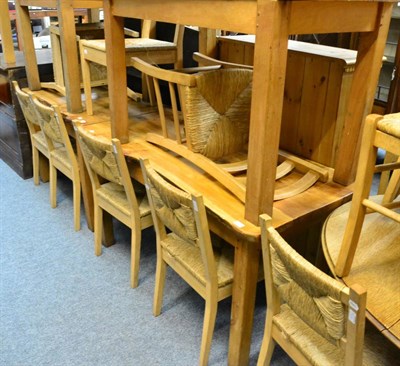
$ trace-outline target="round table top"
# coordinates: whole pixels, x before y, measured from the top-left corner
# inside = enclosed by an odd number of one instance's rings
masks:
[[[348,286],[358,283],[367,290],[367,309],[369,319],[394,343],[400,348],[400,224],[376,213],[366,215],[353,263],[349,275],[340,279]],[[350,206],[350,202],[335,210],[326,221],[322,233],[322,244],[325,257],[332,273],[336,278],[335,267],[346,225]]]

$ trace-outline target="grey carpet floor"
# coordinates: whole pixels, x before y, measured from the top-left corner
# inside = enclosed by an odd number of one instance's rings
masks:
[[[49,203],[49,187],[47,182],[35,187],[32,179],[23,180],[0,159],[0,362],[0,366],[66,366],[83,365],[87,366],[170,365],[196,365],[198,360],[205,302],[182,280],[172,270],[168,271],[162,314],[158,317],[152,316],[152,304],[156,255],[155,237],[152,229],[145,230],[142,237],[140,284],[136,290],[129,287],[130,230],[115,221],[116,244],[109,248],[103,248],[103,256],[95,257],[93,246],[93,233],[88,230],[83,214],[81,221],[82,229],[76,233],[73,228],[72,194],[70,181],[60,176],[58,188],[58,208],[51,209]],[[219,306],[209,365],[227,365],[227,360],[231,299],[225,299]],[[250,360],[251,365],[256,364],[263,333],[265,313],[265,295],[263,285],[258,286]],[[274,354],[272,365],[294,365],[278,347]]]

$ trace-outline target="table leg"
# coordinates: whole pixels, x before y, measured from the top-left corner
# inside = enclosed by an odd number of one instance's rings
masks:
[[[253,319],[260,254],[260,246],[255,243],[240,241],[235,249],[234,275],[232,302],[231,324],[230,329],[228,363],[230,365],[244,365],[248,364],[253,324]]]
[[[82,196],[85,211],[85,215],[87,223],[88,228],[92,231],[94,231],[94,211],[93,194],[92,187],[90,179],[84,160],[79,144],[77,144],[77,154],[80,176]]]

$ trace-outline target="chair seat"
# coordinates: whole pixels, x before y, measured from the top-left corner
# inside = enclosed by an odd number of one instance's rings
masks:
[[[383,119],[378,121],[377,124],[377,129],[383,132],[398,138],[400,138],[400,113],[393,113],[395,114],[391,114],[385,115]]]
[[[147,38],[126,38],[125,41],[125,48],[126,52],[128,52],[137,49],[139,50],[144,49],[151,49],[152,51],[163,50],[172,50],[176,49],[176,45],[174,43],[165,41],[158,40]],[[100,39],[98,40],[86,40],[82,41],[82,45],[96,50],[102,51],[106,52],[106,44],[104,39]]]
[[[116,207],[121,211],[127,216],[131,216],[131,209],[128,202],[124,187],[116,183],[110,182],[101,185],[97,192],[98,196],[102,198],[103,200]],[[144,193],[143,195],[137,194],[137,197],[140,214],[140,218],[150,214],[150,208],[148,200],[146,195]]]
[[[204,266],[201,256],[201,253],[199,247],[190,244],[173,233],[170,233],[165,240],[161,242],[162,247],[176,260],[191,273],[205,286],[206,282]],[[219,245],[213,245],[216,267],[217,265],[218,287],[220,288],[228,285],[233,282],[233,247],[223,244]]]
[[[39,131],[33,134],[32,135],[33,144],[37,147],[38,151],[39,149],[47,158],[48,156],[48,150],[47,145],[43,131]]]
[[[274,323],[290,341],[296,345],[296,346],[313,365],[330,366],[344,365],[344,354],[341,350],[314,331],[301,319],[292,311],[288,305],[285,304],[281,306],[281,312],[272,319]],[[363,365],[367,366],[388,365],[386,366],[394,365],[398,362],[399,352],[387,339],[367,322],[364,342]]]
[[[70,171],[72,170],[72,166],[65,147],[61,146],[51,151],[51,156],[58,168],[64,168],[64,171]]]

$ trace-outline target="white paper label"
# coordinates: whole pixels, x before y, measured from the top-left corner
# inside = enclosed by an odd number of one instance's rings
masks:
[[[351,300],[349,300],[349,306],[356,311],[360,310],[359,309],[358,304]]]
[[[350,322],[354,324],[356,323],[357,314],[353,310],[349,309],[349,313],[348,317]]]

